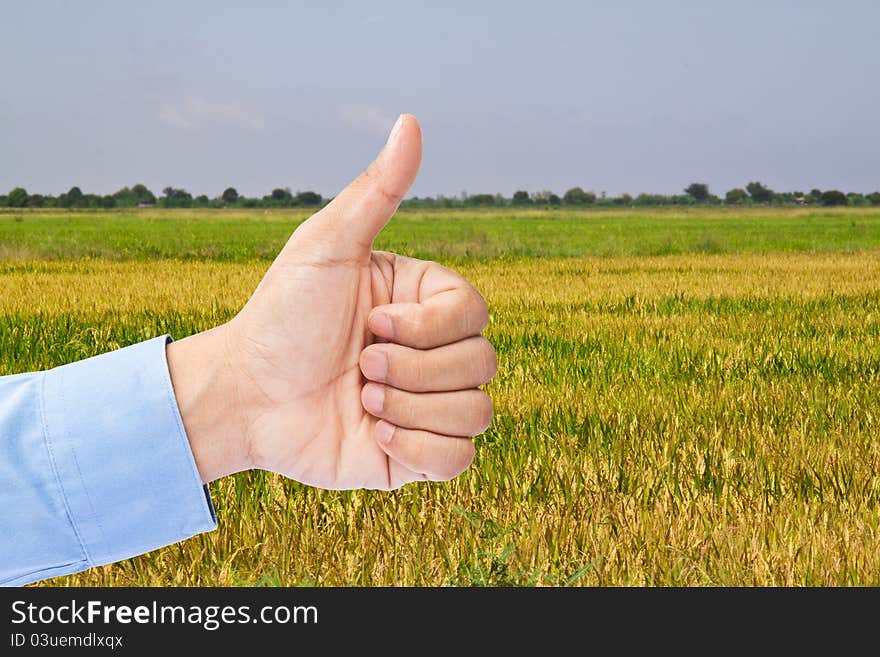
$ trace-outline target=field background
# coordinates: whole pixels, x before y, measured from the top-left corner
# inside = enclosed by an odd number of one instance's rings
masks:
[[[489,337],[499,353],[500,375],[487,387],[497,406],[495,423],[477,442],[475,466],[453,483],[412,485],[393,493],[319,491],[260,471],[242,474],[211,484],[221,526],[217,531],[134,559],[47,582],[43,585],[441,585],[880,584],[880,209],[765,209],[456,211],[399,212],[376,246],[449,264],[474,281],[490,303]],[[51,367],[166,333],[179,338],[227,320],[240,308],[303,213],[219,210],[110,212],[0,211],[0,375]]]

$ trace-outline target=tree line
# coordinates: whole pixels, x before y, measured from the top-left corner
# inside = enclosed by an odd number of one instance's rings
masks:
[[[211,198],[206,195],[194,196],[183,188],[166,187],[158,197],[143,184],[136,184],[131,187],[125,187],[111,194],[101,195],[85,193],[76,185],[67,192],[55,196],[29,193],[22,187],[16,187],[4,196],[0,195],[0,206],[10,207],[59,208],[83,208],[102,209],[144,207],[185,208],[212,208],[235,207],[251,208],[262,207],[314,207],[322,205],[326,200],[314,191],[291,192],[288,188],[277,188],[263,198],[251,198],[240,195],[234,187],[228,187],[219,196]]]
[[[707,184],[694,182],[683,189],[683,193],[669,195],[642,193],[635,196],[625,193],[618,196],[607,196],[603,191],[599,194],[576,187],[567,190],[561,196],[551,191],[541,191],[531,194],[524,190],[515,191],[510,199],[497,194],[464,194],[459,198],[410,198],[405,203],[418,206],[447,206],[460,205],[473,207],[488,206],[662,206],[723,205],[737,206],[750,205],[786,205],[857,206],[880,205],[880,191],[868,193],[845,193],[835,189],[827,190],[813,189],[808,192],[778,192],[755,180],[740,188],[735,188],[728,191],[721,197],[711,193]]]
[[[469,194],[465,192],[458,196],[414,197],[404,200],[401,206],[419,208],[438,207],[442,208],[463,207],[592,206],[607,207],[719,205],[737,206],[762,205],[880,206],[880,191],[862,193],[815,189],[809,191],[777,192],[756,180],[742,187],[729,190],[721,197],[711,193],[706,183],[693,182],[679,195],[648,194],[609,196],[574,187],[559,195],[547,190],[530,193],[519,189],[510,198],[499,194]],[[144,207],[185,208],[284,208],[321,206],[329,200],[314,191],[291,192],[290,188],[276,188],[263,197],[245,197],[233,187],[228,187],[219,195],[212,198],[205,195],[194,196],[182,188],[166,187],[158,197],[142,183],[106,195],[87,194],[76,186],[57,196],[28,193],[23,187],[16,187],[4,196],[0,194],[0,207],[26,208],[121,208]]]

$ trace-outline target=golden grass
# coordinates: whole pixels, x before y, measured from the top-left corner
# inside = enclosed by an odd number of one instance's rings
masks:
[[[496,423],[479,441],[475,464],[453,483],[414,485],[393,493],[319,491],[264,473],[246,473],[212,485],[221,527],[215,532],[118,564],[46,582],[50,585],[382,584],[386,585],[505,584],[880,584],[880,442],[877,435],[880,398],[880,251],[850,253],[737,255],[685,255],[634,258],[506,259],[466,264],[459,269],[485,293],[491,307],[489,334],[499,352],[500,374],[489,387],[496,404]],[[268,263],[75,260],[6,263],[0,270],[0,374],[51,366],[169,331],[178,338],[230,317],[253,289]]]

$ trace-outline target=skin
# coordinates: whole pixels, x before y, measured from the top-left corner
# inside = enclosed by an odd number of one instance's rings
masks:
[[[484,299],[466,280],[439,264],[372,250],[372,242],[396,210],[418,172],[422,149],[421,130],[414,116],[402,114],[377,159],[333,201],[297,228],[243,309],[228,323],[168,345],[167,354],[173,387],[198,468],[204,483],[249,468],[268,469],[309,485],[332,489],[394,489],[412,481],[452,479],[467,468],[475,455],[472,437],[486,430],[492,419],[492,402],[479,387],[493,377],[498,366],[492,345],[480,334],[489,319]]]

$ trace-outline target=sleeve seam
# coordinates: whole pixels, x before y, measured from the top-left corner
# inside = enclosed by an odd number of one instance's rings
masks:
[[[70,448],[71,459],[78,475],[93,520],[99,531],[103,545],[107,545],[107,538],[94,504],[92,500],[88,485],[80,467],[76,454],[75,443],[71,438],[68,429],[66,438],[67,437]],[[61,402],[61,408],[65,409],[65,402],[64,387],[59,385],[58,392]]]
[[[86,546],[72,513],[67,494],[59,473],[52,445],[51,433],[46,419],[45,404],[45,382],[50,372],[46,372],[40,377],[39,396],[39,404],[40,418],[43,435],[54,477],[60,493],[68,520],[79,543],[87,564],[93,566],[93,560]]]
[[[82,560],[51,567],[32,571],[6,579],[0,580],[0,587],[22,586],[54,577],[58,577],[79,572],[91,566],[89,562],[85,560]]]

